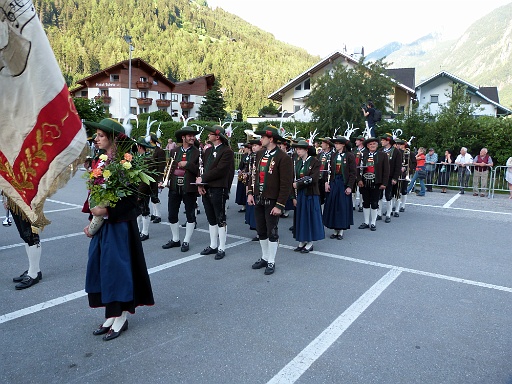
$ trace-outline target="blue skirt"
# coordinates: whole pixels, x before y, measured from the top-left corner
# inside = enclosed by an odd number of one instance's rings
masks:
[[[293,200],[292,198],[289,198],[286,202],[284,209],[285,210],[287,211],[292,210],[294,209]]]
[[[256,227],[255,210],[255,206],[246,204],[245,221],[245,223],[249,225],[251,229],[252,228],[255,229]]]
[[[246,192],[246,188],[245,184],[239,181],[238,180],[235,198],[235,204],[240,205],[244,206],[246,204],[247,200]]]
[[[295,239],[300,242],[310,242],[324,239],[325,235],[324,226],[322,222],[322,217],[320,199],[318,195],[305,196],[305,190],[299,190],[298,193],[297,204],[295,212]]]
[[[346,195],[345,192],[346,187],[342,175],[336,175],[335,179],[330,184],[330,191],[327,195],[323,213],[323,224],[328,228],[338,230],[343,230],[348,229],[354,224],[353,217],[353,213],[352,194]]]

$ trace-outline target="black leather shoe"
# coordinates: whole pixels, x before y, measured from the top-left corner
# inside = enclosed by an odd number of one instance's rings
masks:
[[[17,282],[15,283],[21,282],[27,275],[28,277],[28,270],[26,270],[23,274],[18,277],[13,278],[13,282]],[[40,280],[42,280],[42,273],[40,270],[37,275],[37,278]]]
[[[295,248],[294,251],[295,252],[301,252],[304,248],[304,246],[301,247],[299,246]]]
[[[100,325],[97,329],[93,331],[93,335],[102,335],[107,333],[110,329],[110,327],[103,327],[103,325]]]
[[[120,336],[120,334],[128,329],[128,320],[126,320],[119,332],[115,332],[112,328],[110,328],[106,335],[103,338],[103,340],[108,341],[112,340]]]
[[[363,223],[357,228],[361,229],[365,229],[369,228],[369,225],[365,223]]]
[[[399,208],[399,212],[405,212],[405,208],[404,207],[400,207],[402,208]]]
[[[150,217],[150,221],[153,221],[156,217],[157,216],[151,215]]]
[[[359,207],[358,210],[358,212],[363,212],[363,207]]]
[[[245,209],[241,209],[237,212],[242,213],[246,211]]]
[[[170,240],[170,241],[163,245],[162,246],[163,249],[168,249],[176,247],[179,247],[181,244],[180,240],[176,241],[174,241]]]
[[[313,245],[311,245],[311,247],[309,249],[305,247],[299,252],[303,253],[310,253],[308,252],[313,251]]]
[[[376,226],[372,224],[370,227],[371,231],[376,231]]]
[[[273,263],[268,263],[268,265],[266,266],[264,274],[267,275],[273,274],[275,271],[275,264]]]
[[[337,241],[338,240],[342,240],[343,239],[343,235],[339,234],[337,235],[336,236]]]
[[[181,252],[187,252],[189,249],[189,243],[187,242],[183,242],[183,244],[181,246]]]
[[[149,238],[149,234],[145,235],[146,234],[140,234],[140,240],[143,241],[148,240]]]
[[[209,246],[204,249],[204,250],[199,253],[202,255],[204,255],[217,254],[218,250],[218,248],[214,248],[214,249]]]
[[[376,220],[379,221],[377,220],[382,220],[382,216],[381,215],[377,215],[377,216]]]
[[[219,250],[216,254],[214,258],[215,260],[219,260],[225,257],[225,251],[221,250]]]
[[[251,241],[259,241],[259,237],[257,236],[253,238],[252,237]]]
[[[159,217],[155,217],[155,219],[151,221],[154,223],[159,223],[161,222],[161,218]]]
[[[37,277],[34,279],[32,278],[28,275],[26,275],[21,282],[16,285],[15,284],[15,289],[18,290],[20,290],[28,288],[38,283],[39,282],[39,278]]]
[[[288,229],[291,231],[295,230],[294,229],[294,226],[292,226]]]
[[[330,236],[330,239],[336,239],[338,235],[334,233],[335,234],[331,234]]]
[[[391,218],[387,216],[386,215],[385,221],[384,219],[385,223],[390,223],[391,222]]]
[[[399,213],[398,212],[394,212],[394,217],[399,217]]]
[[[252,269],[260,269],[267,266],[267,261],[263,259],[259,258],[252,266]]]

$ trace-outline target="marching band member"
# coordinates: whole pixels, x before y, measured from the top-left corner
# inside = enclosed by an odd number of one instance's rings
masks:
[[[150,211],[149,204],[152,193],[152,189],[151,182],[149,185],[143,182],[141,182],[138,187],[137,206],[138,210],[137,223],[138,224],[140,240],[143,241],[149,239],[149,233]],[[144,137],[140,137],[137,141],[137,151],[140,155],[145,156],[145,160],[148,165],[148,169],[155,171],[154,161],[149,152],[149,150],[154,148],[153,144],[147,142]]]
[[[241,206],[241,210],[237,211],[241,213],[246,211],[246,186],[244,182],[244,177],[246,176],[249,163],[250,155],[252,151],[252,145],[249,143],[245,143],[243,146],[243,155],[241,158],[238,169],[238,177],[236,193],[235,198],[235,203]]]
[[[389,178],[387,181],[383,180],[386,184],[386,188],[383,192],[384,197],[382,200],[382,206],[386,201],[386,217],[385,222],[389,224],[391,220],[393,201],[393,197],[397,195],[398,185],[399,179],[401,178],[402,156],[402,152],[398,149],[394,147],[394,139],[389,133],[381,137],[381,146],[382,144],[381,152],[387,155],[389,163]],[[381,206],[379,203],[379,211],[383,212]]]
[[[323,222],[326,227],[334,230],[334,233],[329,237],[332,239],[343,240],[343,231],[354,224],[353,219],[352,190],[355,184],[356,176],[356,162],[354,154],[347,148],[348,139],[342,136],[337,136],[331,140],[335,147],[335,151],[332,155],[328,167],[328,179],[323,186],[328,193],[323,214]]]
[[[293,177],[293,165],[289,156],[277,147],[276,141],[284,139],[278,134],[278,129],[272,126],[268,126],[262,131],[254,132],[261,136],[261,143],[267,149],[259,151],[256,155],[256,172],[250,176],[250,181],[248,189],[248,205],[255,205],[255,214],[258,234],[262,252],[262,256],[252,265],[253,270],[265,267],[265,274],[269,275],[275,272],[275,259],[277,251],[279,238],[278,231],[278,222],[287,200],[291,193]]]
[[[321,161],[319,181],[320,200],[320,204],[324,205],[327,195],[325,191],[325,183],[328,177],[327,172],[328,164],[332,155],[334,146],[329,137],[321,138],[320,139],[321,152],[316,156]]]
[[[218,125],[210,127],[206,126],[205,129],[209,131],[208,138],[213,145],[205,150],[202,159],[204,166],[204,173],[200,174],[196,179],[199,193],[202,197],[205,211],[209,225],[210,245],[204,249],[201,253],[203,255],[215,254],[215,260],[219,260],[225,257],[225,247],[227,234],[226,211],[226,201],[228,200],[230,189],[234,175],[234,155],[233,151],[229,146],[229,141],[225,133],[224,128]]]
[[[384,153],[377,151],[378,145],[378,139],[373,136],[365,140],[365,145],[369,151],[364,153],[359,167],[360,171],[357,174],[357,179],[358,185],[361,189],[361,194],[363,198],[363,206],[364,222],[359,226],[359,230],[369,228],[373,231],[376,231],[376,222],[381,189],[382,190],[386,189],[386,184],[389,177],[389,161]]]
[[[297,156],[297,160],[294,165],[294,170],[295,180],[293,184],[295,195],[294,203],[295,209],[294,217],[295,221],[295,238],[299,243],[298,247],[293,250],[297,252],[307,253],[313,250],[313,241],[320,240],[325,238],[324,228],[322,220],[320,201],[319,183],[321,162],[314,156],[309,156],[308,149],[311,147],[308,142],[302,140],[297,143],[292,145],[296,150]]]
[[[190,245],[190,240],[195,227],[196,217],[197,186],[193,184],[199,172],[199,151],[195,145],[195,137],[199,132],[191,126],[186,126],[175,132],[176,141],[182,143],[182,145],[174,148],[170,152],[169,162],[165,171],[164,181],[159,184],[160,187],[168,187],[168,218],[171,229],[172,239],[162,246],[163,250],[181,246],[181,252],[188,252]],[[182,201],[185,206],[185,211],[187,219],[186,224],[185,237],[182,244],[180,241],[178,215]]]
[[[262,147],[260,139],[253,139],[248,142],[252,145],[249,163],[248,170],[245,180],[246,190],[247,191],[249,184],[249,176],[256,172],[255,167],[255,163],[256,153],[262,149]],[[256,230],[255,207],[256,206],[252,205],[246,204],[245,223],[248,224],[251,230]],[[251,241],[260,241],[257,235]]]
[[[165,167],[166,163],[166,154],[164,150],[160,147],[160,141],[155,133],[150,132],[149,141],[152,145],[154,149],[153,154],[153,165],[152,167],[158,177],[156,181],[150,183],[151,191],[151,202],[153,210],[153,214],[151,219],[153,223],[161,223],[160,206],[161,204],[158,195],[159,190],[158,187],[158,183],[162,181]]]
[[[356,167],[360,167],[360,161],[363,156],[364,152],[367,150],[364,144],[365,139],[364,136],[358,136],[355,140],[355,148],[351,151],[355,156],[356,163]],[[359,186],[356,184],[354,188],[353,195],[353,206],[358,208],[358,212],[363,212],[363,205],[361,201],[361,195]]]

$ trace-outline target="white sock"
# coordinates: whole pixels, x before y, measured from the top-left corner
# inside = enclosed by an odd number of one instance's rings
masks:
[[[345,231],[341,230],[338,230],[337,233],[337,235],[339,235],[343,236],[343,232]]]
[[[270,242],[269,240],[268,245],[269,252],[268,257],[268,263],[275,263],[275,258],[277,251],[279,243],[277,241],[275,242]]]
[[[171,226],[172,240],[172,241],[176,242],[179,241],[179,222],[175,223],[171,223],[170,228]],[[194,226],[194,223],[193,224]]]
[[[123,311],[121,315],[121,316],[115,318],[113,323],[112,326],[112,330],[115,332],[119,332],[124,324],[126,320],[128,311]]]
[[[262,259],[266,261],[268,260],[269,252],[269,240],[267,239],[263,240],[259,240],[262,252],[262,254],[261,259]]]
[[[210,244],[210,248],[214,249],[217,248],[217,241],[219,232],[219,228],[218,225],[209,225]]]
[[[142,229],[141,233],[144,235],[148,235],[149,234],[149,230],[150,216],[143,216],[142,219]]]
[[[139,232],[139,234],[142,230],[142,215],[138,215],[137,218],[137,224]]]
[[[153,208],[154,216],[156,217],[160,217],[160,203],[153,203]]]
[[[41,244],[36,244],[38,245],[29,246],[27,250],[27,252],[29,263],[28,275],[33,278],[33,279],[37,277],[37,275],[40,270]]]
[[[188,223],[187,221],[186,226],[186,232],[184,240],[184,242],[189,243],[192,235],[195,228],[195,223]]]
[[[107,328],[106,327],[110,328],[114,322],[115,318],[116,317],[111,317],[113,318],[107,318],[105,322],[102,324],[102,328],[103,327]]]
[[[299,242],[299,247],[301,248],[305,246],[306,244],[306,242]]]
[[[387,207],[386,216],[389,217],[391,216],[392,210],[392,205],[393,201],[391,200],[389,201],[387,201]]]
[[[370,222],[370,208],[363,208],[364,223],[365,222],[368,226]]]
[[[376,222],[378,211],[377,209],[371,209],[372,215],[371,221],[371,225],[375,225],[376,223]]]
[[[227,234],[227,225],[222,226],[224,227],[218,227],[219,239],[219,250],[225,250]]]
[[[305,244],[305,248],[307,249],[311,249],[312,245],[313,247],[313,242],[308,242]]]
[[[401,208],[405,208],[407,199],[407,195],[402,195],[401,198],[401,202],[400,204]]]

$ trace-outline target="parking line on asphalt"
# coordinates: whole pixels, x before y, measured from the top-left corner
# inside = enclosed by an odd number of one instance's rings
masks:
[[[384,291],[388,287],[397,279],[402,272],[396,269],[393,269],[388,272],[359,298],[337,318],[318,336],[291,361],[268,382],[269,384],[284,383],[295,383],[300,377],[349,327]]]
[[[74,300],[83,297],[87,295],[85,291],[81,290],[41,303],[9,313],[0,316],[0,324],[25,316]],[[183,258],[155,267],[148,269],[148,273],[151,274],[176,266],[205,256],[199,253]],[[238,246],[251,241],[250,239],[244,238],[242,240],[226,245],[226,249]],[[83,232],[80,233],[57,237],[45,240],[47,241],[79,235],[83,235]],[[18,246],[24,246],[23,242]],[[9,248],[13,246],[6,246]],[[2,247],[1,249],[6,247]]]
[[[458,194],[455,194],[448,202],[443,205],[443,208],[448,208],[462,195]]]

